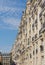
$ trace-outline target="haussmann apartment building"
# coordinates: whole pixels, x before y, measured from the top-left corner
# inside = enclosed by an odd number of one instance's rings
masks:
[[[15,43],[13,44],[12,51],[11,50],[12,54],[12,60],[18,65],[45,65],[45,0],[27,0],[25,11],[23,13],[20,24],[17,37]]]

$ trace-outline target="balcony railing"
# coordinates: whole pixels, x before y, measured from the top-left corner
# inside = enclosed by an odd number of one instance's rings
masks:
[[[38,1],[40,4],[42,0],[38,0]]]
[[[45,8],[44,8],[39,15],[40,19],[41,20],[42,20],[42,16],[44,16],[45,18],[45,12],[43,15],[43,13],[45,10]]]
[[[42,4],[42,8],[44,8],[45,6],[45,0]]]
[[[41,33],[45,32],[45,22],[44,22],[42,27],[39,32],[40,35]]]
[[[45,6],[45,0],[39,0],[39,3],[42,8],[44,8]]]

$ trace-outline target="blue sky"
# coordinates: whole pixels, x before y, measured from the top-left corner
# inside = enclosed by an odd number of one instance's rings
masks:
[[[22,10],[23,12],[26,6],[26,0],[0,0],[0,51],[3,52],[10,52],[11,49],[13,44],[15,41],[16,37],[18,33],[18,28],[21,20],[22,12]]]

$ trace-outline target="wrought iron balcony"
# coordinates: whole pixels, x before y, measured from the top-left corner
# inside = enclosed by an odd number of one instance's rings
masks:
[[[45,10],[45,8],[43,8],[43,9],[39,15],[41,21],[42,19],[42,14],[45,18],[45,12],[43,15],[43,13]]]
[[[42,4],[42,8],[44,8],[45,6],[45,0]]]
[[[26,49],[22,50],[22,54],[23,54],[25,50]]]
[[[19,55],[23,53],[24,53],[25,49],[24,45],[23,48],[19,49],[18,48],[17,54]]]
[[[44,8],[45,6],[45,0],[39,0],[40,2],[39,3],[42,8]]]
[[[44,22],[42,27],[39,32],[40,35],[41,33],[45,32],[45,22]]]
[[[40,4],[42,0],[38,0],[39,4]]]
[[[21,53],[24,53],[25,49],[24,45],[21,51]]]

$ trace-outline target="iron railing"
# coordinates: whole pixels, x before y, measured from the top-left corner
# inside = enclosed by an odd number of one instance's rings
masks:
[[[40,28],[39,34],[43,33],[44,31],[45,33],[45,22],[44,22],[41,29]]]

